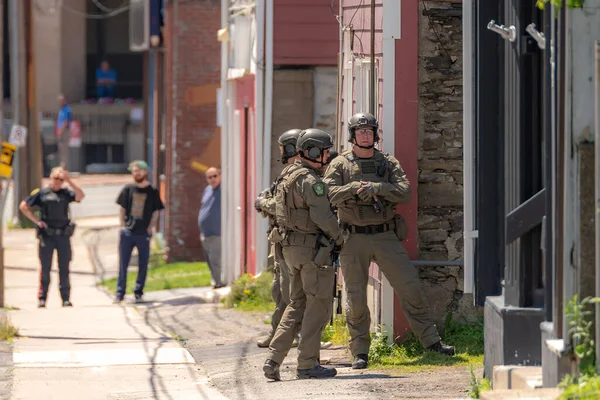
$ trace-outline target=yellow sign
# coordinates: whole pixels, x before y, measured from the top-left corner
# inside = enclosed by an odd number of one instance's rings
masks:
[[[11,178],[13,169],[12,164],[13,164],[14,154],[17,149],[16,146],[7,142],[2,142],[2,147],[0,155],[0,176],[8,179]]]

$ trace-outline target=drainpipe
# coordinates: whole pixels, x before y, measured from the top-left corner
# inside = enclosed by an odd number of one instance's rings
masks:
[[[371,0],[371,29],[370,60],[370,110],[373,115],[377,117],[377,114],[375,100],[375,81],[376,83],[375,74],[375,0]]]
[[[474,4],[473,0],[464,0],[463,7],[463,164],[463,198],[464,230],[463,234],[464,246],[464,267],[463,271],[464,285],[462,289],[464,293],[474,293],[474,271],[475,239],[477,235],[475,228],[475,198],[474,194],[475,182],[475,175],[474,171],[475,161],[474,138],[474,115],[476,115],[473,90],[474,86],[474,76],[473,72],[474,60],[474,47],[471,39],[475,30],[473,24],[474,20],[473,13]]]
[[[229,56],[229,40],[223,40],[221,43],[221,65],[220,88],[220,101],[218,105],[220,109],[221,159],[222,181],[221,189],[222,193],[222,201],[221,230],[224,237],[232,237],[232,232],[229,231],[229,220],[232,214],[229,210],[234,207],[231,201],[231,191],[227,188],[231,188],[230,178],[232,169],[230,165],[230,159],[229,155],[230,149],[229,141],[227,101],[228,99],[227,81]],[[221,251],[221,258],[223,261],[223,270],[222,272],[225,283],[229,284],[233,282],[233,264],[228,247],[224,245]],[[221,0],[221,28],[228,29],[229,25],[229,0]]]
[[[595,138],[594,142],[595,148],[595,189],[596,205],[595,228],[596,234],[595,239],[595,293],[596,297],[600,297],[600,41],[595,41]],[[600,343],[600,304],[595,304],[595,343]],[[600,345],[596,345],[596,360],[600,360]],[[600,363],[596,362],[597,371],[600,372]]]
[[[543,226],[544,231],[542,235],[544,242],[544,258],[545,280],[544,285],[545,298],[544,302],[545,306],[546,321],[551,322],[553,318],[553,281],[554,277],[553,268],[553,217],[552,213],[553,205],[553,159],[553,144],[554,138],[553,134],[552,113],[552,81],[553,77],[552,68],[552,27],[553,9],[548,6],[544,15],[544,30],[546,38],[544,59],[546,72],[544,90],[544,96],[546,100],[544,112],[545,127],[544,132],[544,168],[546,195],[545,203],[546,208],[545,223]]]
[[[264,105],[262,139],[263,156],[262,163],[262,177],[257,176],[257,181],[260,183],[261,189],[269,186],[270,182],[271,164],[271,148],[272,126],[273,94],[273,67],[274,55],[273,48],[274,0],[265,0],[265,23],[264,44],[265,48],[264,57],[264,65],[262,68],[264,72]],[[256,244],[260,247],[257,249],[259,257],[256,262],[262,267],[267,265],[268,244],[264,233],[267,229],[267,219],[261,218],[257,224],[258,234],[262,239]]]

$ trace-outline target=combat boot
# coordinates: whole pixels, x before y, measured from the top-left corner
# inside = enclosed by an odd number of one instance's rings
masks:
[[[281,380],[280,375],[280,369],[279,371],[280,366],[279,364],[269,359],[267,359],[264,364],[263,369],[265,377],[272,380],[279,381]]]
[[[273,337],[272,335],[269,335],[263,339],[258,340],[257,342],[257,346],[260,348],[268,348]]]
[[[352,369],[363,369],[367,368],[368,362],[368,355],[366,354],[360,354],[358,355],[357,355],[352,363]]]
[[[443,355],[455,356],[455,347],[453,346],[447,345],[440,341],[427,348],[427,349],[431,351],[437,352]]]
[[[337,376],[337,370],[334,368],[325,368],[320,365],[318,365],[310,369],[297,369],[297,379],[324,378],[329,378]]]

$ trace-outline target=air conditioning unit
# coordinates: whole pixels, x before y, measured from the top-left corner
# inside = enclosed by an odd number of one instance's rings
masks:
[[[149,49],[150,31],[150,0],[130,0],[129,17],[129,32],[130,50],[136,52],[145,51]]]

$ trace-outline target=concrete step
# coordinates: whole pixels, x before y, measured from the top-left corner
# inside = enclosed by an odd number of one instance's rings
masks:
[[[510,365],[498,365],[493,367],[493,377],[492,381],[494,390],[504,390],[512,388],[512,383],[514,379],[514,373],[519,369],[525,368],[524,366]]]
[[[561,391],[557,388],[542,388],[540,389],[518,390],[494,390],[481,393],[480,398],[482,400],[511,400],[515,399],[528,400],[555,400],[559,398]]]
[[[543,377],[542,367],[527,367],[514,370],[512,381],[512,385],[509,389],[525,390],[543,388]]]

